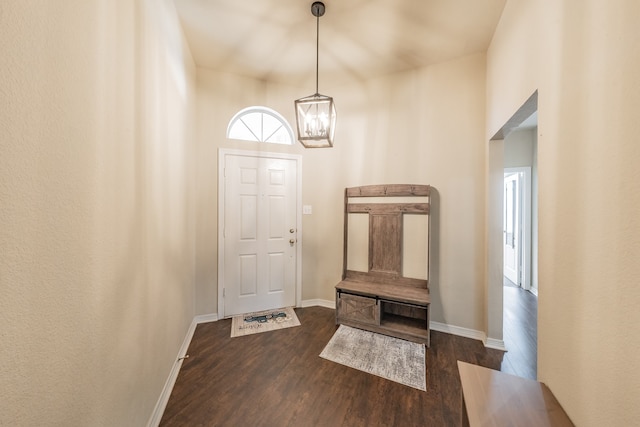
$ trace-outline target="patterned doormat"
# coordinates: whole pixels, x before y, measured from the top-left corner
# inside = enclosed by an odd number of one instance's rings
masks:
[[[341,325],[319,356],[325,359],[421,390],[426,391],[426,377],[425,346],[421,344]]]
[[[281,329],[300,325],[300,322],[292,306],[285,308],[249,313],[235,316],[232,318],[231,333],[231,338]]]

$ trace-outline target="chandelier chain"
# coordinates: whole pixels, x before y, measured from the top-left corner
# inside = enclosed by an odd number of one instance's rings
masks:
[[[317,22],[316,35],[316,94],[320,93],[319,92],[318,88],[319,72],[319,15],[320,17],[319,13],[316,17]]]

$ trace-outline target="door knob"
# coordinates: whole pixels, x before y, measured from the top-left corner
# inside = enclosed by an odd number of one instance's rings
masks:
[[[291,239],[289,240],[290,246],[293,246],[295,242],[295,240],[293,239]]]

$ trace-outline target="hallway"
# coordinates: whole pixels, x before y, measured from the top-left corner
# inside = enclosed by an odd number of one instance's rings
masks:
[[[503,289],[504,300],[503,337],[507,351],[504,356],[501,367],[501,371],[532,379],[537,379],[537,297],[530,292],[522,289],[505,278]]]

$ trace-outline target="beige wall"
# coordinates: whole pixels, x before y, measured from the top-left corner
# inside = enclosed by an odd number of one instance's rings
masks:
[[[519,0],[509,0],[488,53],[487,82],[488,88],[487,135],[493,135],[534,91],[538,89],[539,128],[538,145],[539,191],[539,319],[538,374],[541,381],[547,383],[575,423],[580,426],[635,425],[640,424],[640,371],[640,346],[635,327],[639,322],[640,292],[636,282],[640,272],[640,217],[636,214],[640,208],[639,173],[640,147],[637,141],[637,116],[640,105],[640,86],[636,83],[640,70],[640,48],[635,17],[640,16],[640,4],[634,0],[610,2],[576,0],[531,2]]]
[[[484,150],[483,146],[485,94],[485,57],[481,54],[415,71],[398,74],[348,87],[328,87],[321,90],[336,98],[338,120],[335,148],[304,150],[299,143],[292,147],[273,146],[259,147],[253,143],[225,140],[226,126],[235,113],[245,107],[258,104],[274,108],[294,124],[293,100],[309,94],[309,89],[291,88],[198,69],[198,179],[199,191],[197,263],[198,313],[204,314],[217,312],[217,152],[220,147],[288,152],[303,155],[303,204],[313,205],[313,215],[303,215],[302,300],[334,300],[334,285],[340,280],[342,267],[343,191],[346,186],[386,183],[425,183],[435,186],[434,245],[432,271],[433,320],[476,330],[485,330],[483,274],[484,262]]]
[[[191,137],[195,68],[183,42],[171,1],[83,0],[65,2],[5,0],[0,7],[0,94],[0,153],[0,359],[0,425],[145,426],[159,397],[194,314],[194,254],[195,232],[194,148]]]
[[[434,186],[432,221],[431,297],[433,321],[476,330],[484,330],[484,196],[484,147],[477,142],[482,139],[485,97],[484,88],[485,56],[480,54],[410,72],[372,80],[358,87],[341,88],[334,96],[339,100],[339,142],[335,149],[335,159],[329,158],[329,163],[305,162],[305,172],[317,176],[329,167],[336,175],[332,198],[337,202],[331,214],[335,224],[328,229],[339,229],[343,221],[340,212],[342,200],[341,187],[378,183],[424,183]],[[341,235],[331,259],[327,256],[323,265],[333,265],[339,275],[341,265]],[[321,298],[330,298],[333,282],[327,279],[319,288]],[[316,205],[322,201],[320,194]]]
[[[273,85],[236,76],[196,70],[185,47],[171,2],[107,0],[57,2],[8,0],[0,8],[0,90],[3,102],[0,106],[0,245],[1,397],[0,424],[107,425],[143,425],[148,419],[194,314],[217,312],[217,155],[219,147],[256,150],[252,143],[225,140],[227,122],[239,109],[255,103],[273,107],[294,124],[292,101],[312,91]],[[342,191],[345,186],[390,182],[423,182],[435,186],[432,276],[433,320],[476,330],[492,330],[487,319],[487,213],[495,211],[498,201],[485,197],[492,159],[502,159],[502,150],[488,150],[485,144],[535,90],[539,90],[539,367],[539,378],[549,385],[577,425],[632,425],[640,423],[640,373],[640,345],[633,326],[640,322],[639,265],[640,194],[638,190],[640,150],[635,131],[640,92],[637,82],[640,66],[635,17],[640,16],[640,4],[634,0],[603,2],[595,0],[509,0],[486,58],[481,54],[348,87],[321,87],[336,98],[339,120],[334,150],[303,150],[300,145],[267,149],[303,155],[303,203],[313,205],[313,215],[303,217],[303,300],[331,300],[342,269]]]

